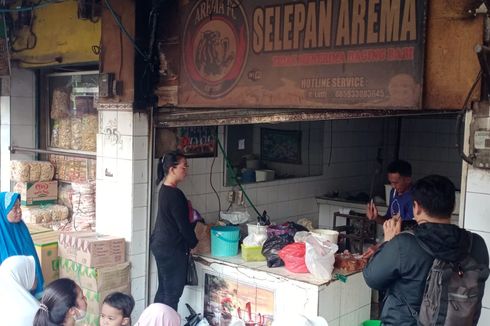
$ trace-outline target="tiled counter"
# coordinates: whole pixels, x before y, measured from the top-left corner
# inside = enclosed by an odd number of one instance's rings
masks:
[[[370,313],[371,291],[365,283],[361,273],[349,274],[345,283],[337,280],[326,282],[315,278],[309,273],[291,273],[283,267],[273,268],[268,268],[265,261],[261,262],[245,262],[240,256],[226,257],[213,257],[204,255],[196,258],[196,263],[200,285],[192,287],[187,286],[180,301],[179,312],[183,317],[189,314],[184,303],[189,303],[197,311],[202,313],[204,309],[204,304],[210,295],[205,296],[205,283],[207,278],[206,274],[224,279],[233,284],[245,284],[247,288],[264,289],[273,293],[273,316],[299,314],[307,316],[323,316],[328,322],[329,326],[338,326],[347,325],[352,326],[361,325],[362,321],[369,319]]]

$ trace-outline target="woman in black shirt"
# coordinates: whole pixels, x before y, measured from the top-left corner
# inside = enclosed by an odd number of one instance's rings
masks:
[[[185,285],[187,269],[187,257],[190,253],[190,249],[194,248],[198,242],[189,219],[189,205],[184,193],[176,186],[186,178],[188,165],[186,159],[182,153],[176,151],[165,154],[159,161],[157,171],[157,184],[163,181],[159,192],[158,205],[158,212],[155,227],[150,238],[150,248],[156,260],[158,275],[158,288],[153,302],[166,304],[176,310]]]

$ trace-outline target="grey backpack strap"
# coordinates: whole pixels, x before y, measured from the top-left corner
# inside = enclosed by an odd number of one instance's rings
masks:
[[[406,299],[403,294],[400,294],[398,295],[401,300],[408,308],[412,317],[417,321],[418,321],[418,312],[410,305]]]

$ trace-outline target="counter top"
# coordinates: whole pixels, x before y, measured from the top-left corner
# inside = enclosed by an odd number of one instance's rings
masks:
[[[331,282],[337,281],[333,279],[330,281],[326,281],[322,279],[315,278],[311,273],[294,273],[289,271],[284,267],[277,267],[269,268],[266,261],[246,261],[242,259],[241,255],[226,257],[214,257],[209,254],[200,254],[195,256],[195,261],[208,265],[213,263],[224,264],[236,268],[244,268],[267,273],[279,278],[305,283],[316,286],[327,286]],[[347,276],[360,272],[355,272],[350,274],[340,273],[340,271],[334,268],[333,275],[340,274]]]

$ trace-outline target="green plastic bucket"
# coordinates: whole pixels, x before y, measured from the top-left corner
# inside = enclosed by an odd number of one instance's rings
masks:
[[[230,256],[234,256],[238,254],[238,247],[240,231],[239,227],[235,226],[212,226],[211,229],[211,255],[218,257]]]
[[[379,326],[381,325],[381,321],[379,320],[367,320],[362,323],[362,326]]]

